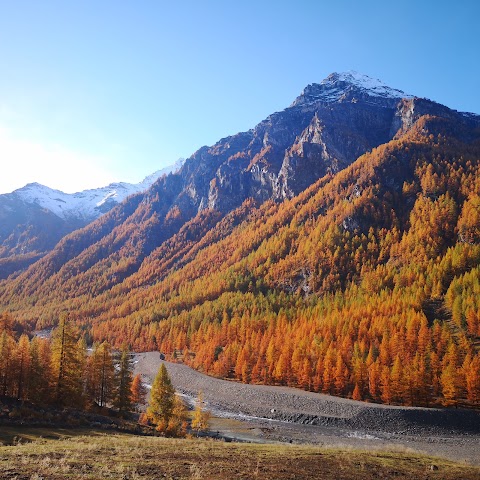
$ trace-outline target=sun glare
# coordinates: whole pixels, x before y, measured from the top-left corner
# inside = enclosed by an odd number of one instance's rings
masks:
[[[8,171],[8,175],[0,176],[0,193],[7,193],[22,187],[27,183],[37,182],[53,188],[60,189],[66,193],[71,193],[90,188],[100,187],[117,180],[112,172],[107,171],[102,165],[110,163],[103,158],[73,151],[60,145],[44,144],[15,136],[9,129],[0,126],[0,152],[2,152],[3,164]]]

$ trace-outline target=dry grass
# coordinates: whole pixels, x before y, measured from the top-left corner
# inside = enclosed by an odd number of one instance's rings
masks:
[[[29,427],[7,426],[2,425],[0,428],[0,445],[15,445],[27,443],[38,440],[47,439],[59,440],[73,437],[86,436],[105,436],[105,431],[89,428],[77,428],[73,429],[59,428],[35,427]]]
[[[90,431],[88,435],[74,436],[78,431],[56,431],[40,432],[61,439],[39,438],[29,443],[0,447],[0,478],[21,480],[60,479],[255,479],[366,479],[480,479],[480,468],[456,464],[446,461],[407,453],[365,452],[302,446],[237,444],[205,440],[184,440],[112,434]],[[17,431],[15,436],[35,436],[33,428],[26,432]],[[431,470],[433,464],[439,469]]]

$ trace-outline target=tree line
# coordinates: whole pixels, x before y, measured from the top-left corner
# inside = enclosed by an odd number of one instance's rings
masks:
[[[9,313],[0,314],[0,395],[36,404],[90,410],[107,408],[115,410],[121,415],[140,411],[146,402],[147,391],[139,373],[134,377],[131,352],[125,347],[118,351],[113,350],[109,342],[94,343],[90,353],[87,348],[87,343],[65,316],[61,318],[58,327],[52,331],[51,338],[32,337],[14,330],[15,322]],[[163,435],[179,437],[186,435],[188,426],[197,433],[208,429],[209,413],[204,409],[203,395],[199,394],[191,421],[185,404],[175,391],[165,366],[162,362],[154,381],[148,406],[139,417],[140,424],[151,426]]]
[[[139,375],[133,377],[133,366],[130,353],[126,347],[116,353],[108,342],[94,343],[90,355],[84,337],[80,337],[76,328],[63,316],[60,320],[58,327],[53,330],[51,338],[30,337],[25,333],[18,334],[14,329],[14,318],[8,313],[2,313],[0,317],[0,395],[43,405],[51,405],[84,409],[108,407],[114,408],[121,414],[134,411],[145,402],[146,392]]]

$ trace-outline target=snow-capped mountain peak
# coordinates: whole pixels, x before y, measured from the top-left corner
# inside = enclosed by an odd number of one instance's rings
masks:
[[[332,73],[319,84],[314,83],[307,86],[297,98],[291,106],[304,105],[319,101],[327,102],[350,101],[358,101],[359,97],[369,100],[380,99],[397,100],[403,98],[413,98],[413,96],[405,93],[398,89],[391,88],[381,81],[360,73],[353,71],[338,73]]]
[[[36,183],[30,183],[8,195],[14,195],[26,204],[36,204],[42,208],[50,211],[62,219],[74,218],[87,221],[91,221],[112,208],[115,204],[119,203],[132,194],[147,190],[157,179],[164,175],[178,171],[183,165],[185,159],[179,159],[176,163],[147,176],[141,183],[134,184],[123,182],[113,183],[107,186],[70,194]]]
[[[171,173],[174,173],[180,170],[185,162],[185,158],[179,158],[174,164],[157,171],[143,179],[138,185],[143,187],[145,185],[145,189],[149,188],[155,181],[164,175],[167,175]]]

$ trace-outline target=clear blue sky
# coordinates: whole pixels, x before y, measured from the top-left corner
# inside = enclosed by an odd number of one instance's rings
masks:
[[[477,0],[369,1],[246,0],[134,1],[0,0],[0,150],[3,166],[0,182],[0,193],[10,191],[34,180],[70,192],[116,180],[136,181],[182,156],[187,157],[202,145],[210,145],[225,136],[251,128],[269,114],[287,107],[307,84],[320,81],[333,71],[357,70],[414,95],[425,96],[456,109],[480,112],[480,4]]]

